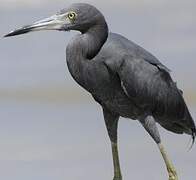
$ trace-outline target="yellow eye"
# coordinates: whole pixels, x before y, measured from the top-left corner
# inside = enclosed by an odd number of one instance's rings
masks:
[[[74,20],[76,19],[77,14],[74,12],[69,12],[68,17],[69,19],[73,21]]]

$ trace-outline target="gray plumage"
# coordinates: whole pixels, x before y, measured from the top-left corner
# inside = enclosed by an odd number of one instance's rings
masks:
[[[70,72],[76,82],[94,96],[93,97],[102,107],[106,124],[111,141],[115,143],[117,140],[117,125],[120,116],[139,121],[154,139],[157,144],[161,142],[157,127],[156,122],[169,131],[180,134],[184,133],[192,135],[193,141],[194,142],[196,131],[195,125],[183,98],[181,90],[179,90],[170,75],[170,70],[165,66],[155,57],[144,49],[120,35],[113,33],[108,33],[108,27],[104,17],[96,8],[88,4],[78,3],[80,4],[74,4],[68,8],[63,10],[56,14],[53,18],[33,24],[11,32],[5,37],[23,34],[31,31],[46,29],[52,29],[64,31],[72,30],[76,30],[81,32],[70,41],[67,47],[66,54],[67,64]],[[68,16],[71,23],[63,23]],[[74,16],[69,17],[70,12]]]
[[[193,135],[195,134],[195,126],[183,98],[181,93],[171,78],[169,73],[169,69],[165,66],[156,58],[145,50],[120,35],[108,32],[107,26],[104,17],[94,8],[81,4],[77,4],[70,8],[70,10],[78,11],[79,16],[81,12],[84,19],[90,16],[93,20],[87,23],[86,29],[80,29],[81,25],[76,28],[84,33],[74,38],[69,44],[67,48],[67,61],[70,72],[76,81],[83,87],[90,92],[97,102],[101,104],[103,108],[120,116],[133,119],[140,119],[148,116],[149,115],[153,116],[158,123],[168,130],[177,133],[185,133]],[[91,26],[95,23],[94,27]]]

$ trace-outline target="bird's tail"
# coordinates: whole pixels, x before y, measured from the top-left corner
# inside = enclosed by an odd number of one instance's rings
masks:
[[[196,134],[196,128],[195,127],[191,129],[192,133],[191,135],[192,137],[192,143],[190,149],[192,148],[195,142]]]
[[[196,126],[194,121],[192,117],[186,104],[185,104],[184,119],[186,119],[186,121],[184,121],[185,125],[184,123],[185,127],[186,127],[184,132],[190,135],[191,135],[192,139],[192,142],[190,148],[191,150],[194,144],[195,144],[196,136]]]

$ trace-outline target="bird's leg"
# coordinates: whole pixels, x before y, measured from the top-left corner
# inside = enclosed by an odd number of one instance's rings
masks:
[[[140,119],[140,121],[143,126],[155,141],[157,144],[159,148],[163,158],[166,165],[169,176],[169,180],[178,180],[177,172],[176,171],[171,161],[172,160],[169,160],[168,156],[165,150],[163,144],[162,146],[161,141],[157,126],[156,127],[156,123],[153,117],[151,116],[147,116],[146,118]]]
[[[163,158],[166,165],[169,176],[169,180],[178,180],[177,172],[176,171],[173,164],[169,158],[167,154],[165,148],[164,150],[164,146],[160,143],[159,142],[158,146],[162,155]]]
[[[111,142],[112,146],[113,163],[114,167],[114,176],[113,180],[122,180],[121,170],[120,167],[119,158],[118,151],[118,147],[117,143]]]
[[[120,166],[118,151],[117,136],[117,131],[119,116],[110,112],[105,109],[103,109],[104,116],[105,122],[107,128],[108,134],[110,138],[112,149],[113,162],[114,170],[114,176],[113,180],[122,180],[122,178]]]

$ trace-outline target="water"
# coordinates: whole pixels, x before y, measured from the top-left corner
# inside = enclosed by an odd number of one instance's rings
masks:
[[[75,180],[88,179],[100,179],[107,180],[112,178],[112,166],[111,151],[108,137],[102,116],[101,108],[91,100],[90,103],[61,103],[27,102],[18,102],[9,101],[0,103],[0,119],[1,123],[0,132],[0,170],[1,178],[5,180],[36,180],[71,179]],[[124,179],[130,179],[135,178],[139,179],[164,180],[167,176],[163,161],[155,144],[143,129],[138,122],[122,119],[119,126],[119,140],[121,163]],[[179,172],[180,179],[194,180],[195,161],[196,155],[194,148],[188,153],[187,143],[189,139],[187,136],[175,135],[160,128],[163,140]],[[194,107],[192,111],[196,112]]]

